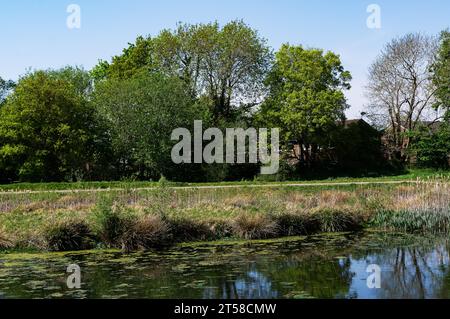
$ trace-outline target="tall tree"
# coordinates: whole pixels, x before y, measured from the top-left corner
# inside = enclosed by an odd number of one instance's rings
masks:
[[[433,79],[434,84],[437,89],[436,91],[437,103],[436,107],[445,109],[448,113],[450,110],[450,31],[446,30],[441,33],[440,40],[440,47],[439,47],[436,61],[433,67],[434,74]],[[447,115],[450,117],[450,114]]]
[[[132,76],[143,69],[150,72],[154,71],[183,79],[188,85],[193,97],[208,96],[212,102],[212,107],[216,118],[229,117],[231,113],[237,109],[248,109],[261,102],[263,87],[263,82],[272,61],[272,54],[264,39],[259,36],[258,32],[251,28],[242,21],[232,21],[221,28],[218,23],[200,24],[191,25],[187,24],[181,24],[174,30],[163,30],[157,37],[137,38],[136,42],[124,50],[122,55],[113,58],[111,63],[101,61],[93,71],[96,77],[124,78]]]
[[[182,168],[175,167],[171,159],[171,149],[175,143],[171,139],[172,130],[180,127],[189,128],[193,126],[194,119],[202,119],[203,115],[200,107],[196,107],[195,103],[186,90],[185,85],[181,80],[154,73],[142,72],[129,79],[110,79],[99,83],[93,96],[93,103],[107,123],[107,133],[112,139],[113,150],[117,168],[121,176],[133,177],[143,179],[157,179],[162,175],[172,179],[176,178],[177,170],[181,172]]]
[[[435,93],[435,89],[432,82],[432,68],[437,48],[435,39],[421,34],[408,34],[402,37],[393,39],[383,50],[380,55],[370,68],[369,73],[369,83],[367,87],[367,93],[370,103],[367,107],[368,116],[385,128],[390,158],[404,162],[408,160],[408,149],[410,142],[410,133],[426,120],[435,121],[437,116],[433,109]]]
[[[324,53],[321,49],[305,49],[300,46],[293,46],[286,44],[276,54],[275,64],[267,79],[267,83],[270,89],[270,94],[260,110],[259,118],[267,125],[283,128],[286,140],[296,140],[300,146],[298,157],[300,164],[309,166],[315,161],[318,149],[318,145],[328,129],[344,118],[344,112],[347,107],[346,99],[343,91],[350,88],[351,75],[342,65],[339,56],[331,52]]]
[[[26,181],[55,181],[72,180],[80,178],[89,170],[87,166],[94,158],[93,149],[91,145],[96,137],[95,115],[86,98],[79,91],[78,81],[71,81],[79,76],[80,71],[74,72],[74,68],[69,68],[58,71],[38,71],[27,75],[19,80],[14,91],[7,101],[5,106],[0,109],[0,171],[11,178]]]
[[[127,79],[139,73],[143,70],[151,71],[154,67],[154,57],[153,42],[151,37],[146,38],[139,36],[134,43],[129,43],[127,48],[123,49],[122,54],[113,57],[111,63],[101,60],[91,71],[91,75],[97,82],[107,78],[114,79]]]

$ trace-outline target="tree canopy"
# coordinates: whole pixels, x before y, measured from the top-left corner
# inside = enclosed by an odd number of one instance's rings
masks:
[[[171,151],[176,142],[171,140],[173,129],[181,128],[192,130],[195,120],[202,120],[204,128],[279,128],[281,135],[282,172],[274,178],[293,178],[301,176],[322,176],[342,172],[347,175],[356,171],[366,174],[412,163],[423,166],[447,167],[449,163],[450,75],[450,31],[443,31],[439,39],[421,34],[412,33],[392,40],[388,43],[369,69],[367,118],[374,120],[375,129],[362,120],[347,121],[344,114],[348,107],[345,92],[350,89],[351,73],[344,68],[340,56],[332,52],[285,43],[275,54],[259,32],[240,20],[221,25],[217,23],[179,24],[173,29],[165,29],[154,36],[140,36],[109,61],[100,61],[89,73],[82,68],[68,66],[61,69],[28,72],[15,83],[0,78],[0,182],[27,181],[116,180],[121,179],[155,180],[162,176],[179,181],[217,181],[255,178],[259,169],[258,164],[174,164],[171,158]]]
[[[207,113],[202,108],[188,93],[183,82],[176,78],[167,77],[161,74],[142,72],[129,79],[113,79],[99,83],[93,96],[93,103],[100,114],[106,121],[117,166],[122,176],[133,175],[138,178],[145,179],[157,179],[162,175],[169,177],[176,177],[176,171],[170,157],[171,149],[174,144],[170,139],[172,130],[179,127],[187,128],[192,127],[195,119],[207,118]]]
[[[82,177],[93,154],[89,154],[88,150],[92,149],[89,145],[96,137],[96,129],[94,113],[79,90],[78,82],[74,81],[83,71],[71,67],[57,71],[38,71],[28,74],[20,79],[12,94],[7,100],[5,106],[0,109],[0,169],[12,178],[29,181],[49,181],[72,180]]]
[[[436,87],[436,94],[437,102],[436,107],[445,109],[447,112],[450,111],[450,44],[450,31],[446,30],[441,33],[440,40],[440,46],[437,53],[437,58],[435,63],[433,67],[434,71],[433,78],[433,82]]]
[[[226,118],[236,109],[247,109],[261,102],[262,93],[264,88],[263,81],[271,65],[272,54],[264,39],[259,36],[258,32],[241,21],[233,21],[220,28],[219,23],[197,24],[181,24],[174,30],[162,30],[157,37],[139,37],[123,51],[122,55],[114,57],[111,62],[101,61],[92,72],[97,79],[108,78],[128,78],[143,70],[150,72],[157,72],[182,79],[188,86],[193,97],[207,96],[212,102],[212,111],[216,118]]]
[[[314,153],[321,137],[322,139],[329,128],[335,125],[337,121],[345,119],[344,111],[348,107],[344,94],[344,90],[349,89],[351,77],[350,73],[344,69],[338,55],[331,52],[324,53],[321,49],[305,49],[300,46],[293,46],[286,44],[276,54],[275,64],[267,79],[270,92],[268,97],[262,107],[259,115],[263,122],[271,126],[277,126],[283,129],[286,140],[294,139],[301,146],[299,157],[300,163],[310,165],[313,159]]]
[[[412,33],[392,40],[387,44],[380,55],[370,68],[369,73],[369,83],[367,87],[367,95],[371,103],[367,106],[367,114],[373,119],[378,120],[385,129],[389,147],[389,154],[391,158],[404,163],[408,161],[408,149],[410,141],[409,133],[415,130],[423,121],[436,119],[433,108],[435,97],[435,91],[432,84],[432,68],[437,47],[435,38],[417,33]]]

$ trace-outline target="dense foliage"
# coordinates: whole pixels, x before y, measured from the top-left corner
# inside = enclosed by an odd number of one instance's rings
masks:
[[[174,29],[165,29],[155,36],[139,37],[110,61],[101,61],[89,72],[77,67],[67,67],[57,70],[41,70],[29,72],[14,82],[0,79],[0,182],[26,181],[141,180],[157,180],[163,176],[175,181],[217,181],[255,178],[259,169],[258,165],[204,164],[173,164],[170,151],[176,142],[171,140],[171,131],[180,127],[191,130],[195,120],[202,120],[205,128],[250,127],[281,128],[282,170],[276,178],[295,178],[306,173],[327,176],[338,174],[373,174],[387,168],[384,150],[391,141],[384,137],[391,131],[388,125],[382,132],[362,121],[345,121],[345,111],[348,107],[344,92],[350,88],[351,76],[336,53],[285,44],[274,54],[264,38],[242,21],[237,20],[220,27],[219,23],[197,24],[180,24]],[[421,166],[448,167],[450,131],[447,114],[432,130],[419,118],[398,134],[399,140],[406,141],[409,157]],[[449,110],[450,33],[444,30],[431,68],[420,69],[433,90],[429,102],[442,113]],[[417,50],[407,44],[415,41],[426,48],[424,37],[413,34],[393,41],[391,51],[385,51],[387,61],[397,62],[402,58],[414,57]],[[415,100],[406,96],[405,103],[413,106],[421,101],[417,92],[429,94],[420,88],[411,91]],[[393,64],[380,62],[377,69],[391,75]],[[387,54],[393,50],[399,54],[394,56]],[[393,87],[388,85],[386,93]],[[417,108],[410,112],[412,117]]]
[[[298,46],[283,45],[277,54],[275,63],[267,78],[267,82],[270,92],[268,97],[263,105],[259,114],[263,126],[272,126],[281,128],[286,142],[292,140],[299,145],[299,154],[296,154],[301,166],[311,167],[318,162],[320,145],[326,145],[330,137],[330,133],[337,123],[345,118],[344,112],[347,107],[346,99],[343,90],[350,88],[351,74],[342,67],[339,56],[331,52],[325,53],[321,50],[313,49],[308,50]]]
[[[174,144],[171,140],[171,131],[177,127],[190,128],[195,120],[207,119],[208,114],[204,106],[190,97],[183,82],[176,78],[170,78],[160,74],[140,73],[131,78],[123,80],[114,78],[110,80],[99,83],[93,96],[93,104],[101,116],[106,120],[108,136],[110,135],[117,176],[130,176],[141,179],[158,179],[161,175],[173,178],[177,176],[177,167],[171,162],[171,150]]]
[[[101,127],[98,122],[93,108],[89,106],[86,94],[88,87],[88,82],[83,82],[82,78],[87,78],[84,71],[72,68],[67,68],[59,71],[38,71],[27,75],[19,80],[14,91],[0,111],[0,169],[2,173],[2,179],[8,179],[27,181],[50,181],[73,180],[85,178],[90,172],[90,166],[96,159],[96,153],[104,147],[105,143],[102,139]]]
[[[415,158],[415,163],[421,167],[428,167],[448,169],[450,166],[450,31],[442,31],[440,38],[440,45],[437,54],[436,60],[433,65],[433,90],[435,90],[435,103],[434,107],[444,115],[441,120],[430,123],[423,123],[417,129],[410,133],[412,137],[412,144],[410,148],[410,152]]]
[[[436,107],[444,107],[447,111],[450,110],[450,47],[450,31],[446,30],[441,33],[440,42],[440,47],[438,51],[437,59],[434,66],[434,75],[433,80],[436,87],[437,104]]]
[[[439,127],[433,129],[427,126],[422,126],[416,131],[412,133],[413,142],[410,149],[411,153],[415,156],[415,163],[420,167],[427,167],[443,169],[448,169],[450,165],[450,125],[447,120],[439,125]]]
[[[123,51],[122,55],[113,57],[112,62],[101,61],[93,70],[93,74],[96,79],[113,78],[129,78],[143,70],[147,72],[158,72],[173,77],[178,77],[184,81],[188,87],[192,97],[207,96],[211,101],[211,107],[215,118],[228,118],[234,110],[254,106],[260,99],[263,88],[263,80],[270,66],[272,56],[271,51],[266,44],[266,40],[260,37],[257,32],[241,21],[232,21],[221,28],[218,23],[200,24],[191,25],[181,24],[174,30],[162,30],[157,37],[139,37]]]

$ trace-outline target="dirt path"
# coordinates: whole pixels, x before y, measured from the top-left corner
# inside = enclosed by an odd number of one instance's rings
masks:
[[[183,190],[190,189],[194,190],[209,189],[225,189],[248,188],[269,188],[292,187],[337,186],[366,185],[393,185],[417,183],[422,183],[418,181],[405,180],[403,181],[384,181],[362,182],[340,182],[296,183],[280,183],[245,185],[228,185],[194,186],[179,186],[169,187],[170,189],[179,190]],[[31,190],[9,191],[1,191],[0,195],[29,194],[34,194],[57,193],[63,194],[82,193],[111,192],[125,191],[125,188],[107,188],[103,189],[97,188],[99,189],[78,189],[56,190]],[[146,191],[157,190],[159,187],[144,187],[140,188],[130,188],[134,191]]]

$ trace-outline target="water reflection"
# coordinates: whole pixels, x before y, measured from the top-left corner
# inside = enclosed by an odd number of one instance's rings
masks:
[[[449,247],[447,243],[440,243],[431,247],[406,247],[384,250],[382,254],[371,254],[365,257],[366,262],[383,265],[383,270],[382,289],[375,291],[378,293],[373,297],[380,298],[394,298],[398,299],[403,298],[449,298],[448,282],[449,272]],[[356,259],[354,263],[355,266],[360,260]],[[361,296],[369,298],[370,296]]]
[[[301,239],[242,244],[201,245],[173,249],[165,252],[125,255],[115,252],[27,255],[14,255],[0,256],[0,298],[210,298],[233,299],[286,298],[450,298],[449,241],[437,238],[431,239],[414,236],[380,233],[317,236]],[[82,271],[82,290],[69,290],[66,286],[66,266],[71,263],[80,264]],[[366,284],[367,274],[366,269],[369,264],[379,264],[382,269],[382,289],[369,289]]]

